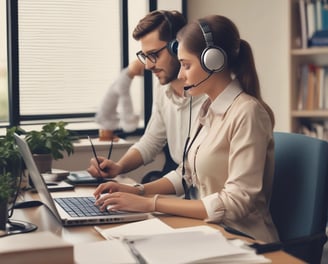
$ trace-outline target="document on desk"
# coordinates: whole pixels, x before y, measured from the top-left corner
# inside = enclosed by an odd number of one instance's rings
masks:
[[[114,239],[119,239],[123,237],[127,238],[128,237],[132,239],[135,238],[153,235],[158,234],[164,234],[176,231],[175,229],[167,225],[163,222],[157,218],[151,218],[146,220],[131,223],[118,226],[119,227],[107,228],[104,229],[96,226],[95,228],[104,238],[109,240]]]
[[[271,261],[262,255],[257,255],[254,250],[244,246],[244,243],[232,243],[232,241],[226,239],[220,231],[211,227],[205,225],[175,229],[168,226],[158,219],[154,218],[136,223],[126,224],[116,228],[103,229],[103,235],[107,233],[107,240],[85,244],[80,244],[75,246],[75,258],[77,264],[91,263],[90,256],[96,256],[97,260],[93,259],[94,263],[150,263],[152,264],[203,263],[271,263]],[[110,229],[114,230],[109,233]]]
[[[250,249],[237,246],[230,242],[222,235],[220,231],[212,232],[205,232],[198,230],[193,231],[193,227],[188,230],[175,232],[176,233],[163,234],[151,236],[143,239],[130,240],[133,244],[134,249],[143,259],[145,263],[164,264],[169,263],[173,264],[184,263],[226,263],[271,263],[271,260],[267,259],[261,255],[256,255],[254,251]]]
[[[88,264],[92,263],[101,264],[135,264],[137,263],[133,255],[129,252],[124,244],[119,240],[106,240],[102,241],[93,242],[85,243],[81,243],[74,246],[74,254],[75,264]]]

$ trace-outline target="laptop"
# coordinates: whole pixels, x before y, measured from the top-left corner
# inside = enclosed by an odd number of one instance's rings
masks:
[[[95,199],[92,196],[88,197],[64,197],[56,198],[52,197],[43,178],[36,165],[28,145],[24,138],[14,133],[15,140],[18,146],[36,190],[38,192],[40,199],[49,209],[57,219],[63,226],[71,226],[90,225],[114,223],[138,221],[147,219],[150,215],[147,213],[139,213],[119,211],[114,212],[110,211],[101,212],[94,204]],[[73,210],[68,207],[72,204],[74,208]]]

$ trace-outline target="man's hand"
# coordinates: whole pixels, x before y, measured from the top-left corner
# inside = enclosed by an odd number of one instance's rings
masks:
[[[120,174],[122,170],[121,166],[116,163],[113,161],[100,156],[98,156],[99,164],[95,158],[90,159],[90,165],[87,169],[87,170],[93,177],[98,178],[96,177],[105,178],[111,178],[115,177]]]

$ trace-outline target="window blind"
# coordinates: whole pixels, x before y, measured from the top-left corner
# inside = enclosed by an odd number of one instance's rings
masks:
[[[77,114],[95,112],[108,87],[118,75],[121,68],[121,41],[120,32],[121,28],[120,21],[120,0],[18,0],[19,71],[20,111],[22,116],[29,115]]]

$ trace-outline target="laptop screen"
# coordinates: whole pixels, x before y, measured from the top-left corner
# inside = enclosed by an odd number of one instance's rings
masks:
[[[26,141],[21,137],[18,134],[14,134],[15,140],[19,148],[19,150],[22,156],[26,166],[29,172],[29,174],[38,193],[41,200],[59,220],[60,218],[55,208],[55,205],[53,200],[47,188],[46,184],[37,167],[33,158],[32,154]]]

